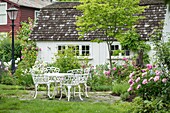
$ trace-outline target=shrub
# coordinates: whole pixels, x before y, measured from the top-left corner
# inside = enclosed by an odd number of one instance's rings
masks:
[[[92,89],[93,90],[100,91],[98,90],[103,91],[110,91],[112,86],[112,82],[113,80],[111,76],[110,77],[110,72],[108,66],[108,64],[104,64],[106,65],[97,65],[94,70],[93,68],[91,72],[92,78],[88,80],[88,86],[89,84]]]
[[[127,92],[123,93],[120,95],[120,96],[123,101],[126,101],[130,96],[131,95]]]
[[[112,93],[120,96],[122,94],[126,93],[128,88],[129,88],[129,84],[127,82],[121,81],[123,82],[118,83],[120,82],[115,82],[113,85],[112,89]]]
[[[170,105],[166,103],[163,102],[161,98],[153,99],[150,100],[152,101],[146,100],[141,99],[143,98],[137,97],[133,100],[131,112],[136,113],[169,113],[170,111]]]
[[[0,57],[1,61],[7,62],[11,60],[12,54],[12,46],[11,42],[12,42],[9,36],[7,37],[2,40],[0,40]],[[21,42],[19,40],[15,39],[14,46],[15,47],[14,54],[14,59],[19,58],[21,58],[21,44],[20,46]]]
[[[150,100],[152,98],[162,97],[166,100],[169,100],[170,98],[170,90],[169,85],[170,87],[170,80],[169,73],[170,72],[166,73],[160,70],[162,69],[160,68],[153,67],[151,64],[148,64],[146,69],[139,70],[130,74],[129,77],[130,78],[128,82],[129,82],[130,86],[128,90],[136,93],[144,99]]]
[[[81,67],[81,66],[78,59],[77,58],[75,54],[76,53],[74,53],[72,48],[70,48],[60,51],[59,52],[55,57],[56,57],[56,60],[54,61],[55,62],[50,65],[60,68],[60,72],[67,72],[68,70],[77,69]]]
[[[18,67],[14,75],[18,80],[18,84],[23,85],[24,85],[28,86],[32,84],[31,78],[29,74],[29,69],[33,66],[35,62],[37,57],[38,51],[42,50],[41,49],[37,47],[35,42],[29,39],[29,37],[31,33],[33,28],[33,24],[34,24],[32,19],[28,18],[28,24],[27,22],[23,22],[21,23],[22,27],[17,31],[17,38],[22,42],[21,47],[22,47],[21,54],[22,55],[21,58],[22,59],[20,63],[19,62]]]

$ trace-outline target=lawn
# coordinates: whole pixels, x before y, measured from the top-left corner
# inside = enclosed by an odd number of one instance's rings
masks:
[[[25,88],[20,86],[16,86],[4,85],[0,84],[0,113],[48,113],[46,112],[51,113],[128,113],[128,112],[131,108],[131,104],[127,102],[123,102],[119,101],[112,103],[101,102],[97,102],[93,100],[88,99],[88,101],[69,101],[71,102],[65,101],[68,99],[63,99],[60,101],[57,99],[56,98],[52,99],[44,98],[40,98],[40,97],[36,99],[31,98],[27,99],[22,99],[20,98],[24,95],[30,95],[28,90],[25,90]]]

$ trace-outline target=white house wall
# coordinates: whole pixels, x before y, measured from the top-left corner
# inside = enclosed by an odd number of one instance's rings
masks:
[[[38,55],[38,60],[42,60],[46,62],[51,63],[55,60],[52,59],[55,58],[55,53],[57,53],[57,49],[58,45],[90,45],[90,51],[91,55],[89,57],[89,63],[94,65],[101,64],[105,63],[107,59],[106,60],[107,53],[106,48],[106,44],[104,43],[99,43],[101,44],[89,42],[85,41],[87,42],[76,42],[78,41],[74,42],[69,41],[71,42],[66,41],[68,42],[57,41],[59,42],[53,41],[38,41],[37,44],[38,47],[42,49],[41,50]]]
[[[168,41],[168,40],[170,36],[170,11],[168,9],[167,7],[167,9],[165,17],[164,28],[163,33],[164,41]],[[168,8],[169,6],[170,8],[170,6],[167,5]]]
[[[69,41],[65,42],[61,41],[38,41],[37,44],[38,47],[42,49],[41,50],[38,55],[38,59],[36,60],[43,60],[45,62],[51,63],[55,60],[52,59],[55,58],[54,54],[57,53],[57,49],[58,45],[90,45],[90,51],[91,55],[87,58],[89,58],[89,63],[93,65],[96,65],[108,63],[109,59],[108,49],[107,48],[107,44],[103,42],[104,43],[99,43],[83,41],[79,42],[77,41],[73,42]],[[124,57],[116,57],[113,59],[117,59],[112,61],[122,61],[121,59]],[[115,42],[114,44],[119,44],[119,42]]]

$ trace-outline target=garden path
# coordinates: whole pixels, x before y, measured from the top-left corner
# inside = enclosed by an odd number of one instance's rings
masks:
[[[110,90],[108,93],[108,91],[106,92],[88,92],[89,97],[87,98],[82,95],[83,101],[81,102],[85,101],[83,102],[92,102],[96,103],[101,102],[108,103],[112,104],[113,103],[117,100],[120,100],[120,97],[119,96],[115,96],[111,95],[111,94]],[[28,90],[28,93],[23,95],[20,97],[19,96],[20,100],[31,100],[33,99],[32,95],[33,97],[34,91],[32,90]],[[41,99],[48,100],[50,99],[46,96],[46,92],[44,91],[39,91],[36,99]],[[70,101],[73,102],[79,102],[81,101],[78,96],[77,93],[74,99],[72,97]],[[67,98],[62,98],[60,101],[68,101],[67,100]],[[57,99],[59,98],[53,98],[49,100],[54,100],[59,101],[59,100]]]

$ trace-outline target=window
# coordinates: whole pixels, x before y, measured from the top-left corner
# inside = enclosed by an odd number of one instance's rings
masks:
[[[65,47],[66,46],[58,46],[58,52],[64,53]]]
[[[72,48],[72,49],[76,56],[90,56],[90,46],[88,45],[59,45],[58,48],[58,52],[61,52],[59,51],[64,52],[64,50],[68,48]]]
[[[82,54],[80,55],[85,56],[89,56],[90,54],[90,46],[88,45],[82,45],[82,52],[81,50]]]
[[[126,49],[127,48],[122,48],[121,45],[111,45],[112,55],[113,56],[130,56],[130,50]]]
[[[119,56],[120,51],[119,46],[120,45],[111,45],[112,56]]]
[[[122,55],[123,56],[130,56],[130,50],[126,49],[127,48],[122,48],[122,52],[123,50]]]
[[[34,17],[35,20],[37,20],[40,12],[41,11],[35,10]]]
[[[69,49],[70,47],[73,51],[73,54],[74,52],[76,56],[79,56],[79,46],[68,46]]]
[[[7,3],[3,2],[1,2],[0,5],[0,25],[6,25],[7,23],[7,10],[6,12],[7,8]]]

